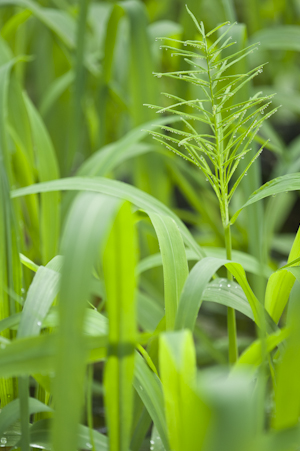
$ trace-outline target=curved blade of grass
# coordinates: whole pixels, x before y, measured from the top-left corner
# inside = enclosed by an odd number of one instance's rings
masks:
[[[175,214],[163,204],[148,194],[134,187],[124,183],[100,177],[95,178],[87,177],[72,177],[44,183],[38,184],[12,191],[11,194],[12,198],[35,193],[53,191],[65,190],[82,191],[90,191],[99,192],[124,199],[128,200],[148,213],[153,212],[159,214],[164,214],[174,219],[183,237],[185,243],[199,255],[199,259],[203,257],[203,253],[200,247],[190,233],[187,228]]]
[[[159,215],[155,213],[148,214],[149,215],[155,229],[158,239],[162,258],[164,278],[164,296],[166,320],[166,326],[167,330],[172,330],[174,327],[177,309],[182,289],[188,274],[188,268],[184,244],[179,230],[177,225],[172,218],[164,215]]]
[[[135,299],[136,293],[136,285],[135,270],[137,249],[134,220],[130,205],[127,201],[121,206],[111,230],[103,257],[103,266],[109,324],[109,330],[108,357],[105,365],[104,378],[106,418],[108,427],[110,451],[127,451],[129,447],[133,405],[133,398],[132,385],[134,374],[134,352],[137,336]]]
[[[243,209],[252,204],[260,200],[269,196],[274,196],[277,194],[286,192],[291,191],[295,191],[300,189],[300,173],[292,173],[274,179],[260,187],[258,190],[253,192],[246,203],[237,211],[231,219],[231,225],[235,222],[239,214]]]
[[[288,301],[290,293],[296,279],[295,275],[290,271],[290,267],[286,269],[280,269],[271,275],[268,282],[266,290],[265,299],[265,307],[268,312],[277,324]],[[288,264],[300,257],[300,227],[297,233],[288,258]]]
[[[192,335],[190,331],[179,331],[161,334],[160,343],[159,358],[162,384],[164,394],[166,418],[171,449],[175,451],[190,450],[199,451],[202,449],[207,427],[210,421],[210,413],[208,408],[203,402],[197,394],[195,390],[196,382],[196,355]]]
[[[208,284],[203,293],[203,301],[212,302],[218,303],[225,306],[233,308],[238,311],[242,313],[254,321],[253,313],[244,292],[238,284],[232,281],[228,281],[227,279],[215,279]]]
[[[222,266],[226,266],[226,267],[236,279],[242,288],[246,296],[252,310],[255,322],[258,326],[262,326],[263,316],[263,308],[252,291],[247,281],[244,270],[240,264],[229,261],[225,259],[219,259],[211,257],[206,257],[199,262],[194,266],[187,279],[183,289],[178,308],[176,317],[175,328],[178,329],[188,328],[193,330],[199,310],[202,304],[204,291],[208,283],[217,270]],[[230,286],[230,281],[227,282]]]
[[[259,262],[252,256],[240,251],[232,251],[232,260],[242,265],[245,270],[246,271],[257,275],[261,274],[261,266]],[[137,273],[139,274],[152,268],[157,267],[162,265],[162,259],[160,254],[154,254],[147,257],[140,261],[137,267]],[[206,247],[202,247],[207,257],[211,257],[222,258],[226,258],[226,249],[222,248]],[[186,257],[188,261],[199,260],[199,255],[192,250],[188,249],[186,251]],[[272,270],[268,266],[264,265],[263,268],[263,273],[265,277],[270,277]]]

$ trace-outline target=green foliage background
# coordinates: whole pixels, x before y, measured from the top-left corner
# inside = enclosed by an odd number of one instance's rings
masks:
[[[200,88],[175,78],[155,78],[152,73],[186,70],[185,61],[160,48],[158,37],[164,36],[182,41],[200,38],[181,0],[70,1],[66,0],[0,0],[0,404],[0,447],[17,446],[26,451],[33,447],[60,450],[86,449],[120,451],[250,450],[297,451],[300,442],[299,331],[299,264],[300,252],[298,191],[300,187],[299,91],[300,9],[299,0],[190,0],[186,3],[198,20],[203,20],[207,32],[224,21],[238,22],[231,32],[238,50],[259,41],[261,46],[235,67],[232,74],[244,73],[267,61],[264,71],[240,93],[240,101],[261,91],[266,95],[276,92],[272,105],[282,107],[261,129],[256,147],[271,138],[260,159],[256,160],[241,184],[231,205],[233,262],[227,261],[218,202],[201,172],[153,141],[146,130],[156,130],[156,125],[178,125],[172,115],[159,116],[143,104],[169,105],[160,92],[170,92],[188,100],[198,97]],[[239,360],[232,366],[228,365],[228,345],[225,306],[237,310]]]

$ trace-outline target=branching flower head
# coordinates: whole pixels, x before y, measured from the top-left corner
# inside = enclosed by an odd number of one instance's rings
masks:
[[[172,151],[199,167],[215,191],[220,203],[223,222],[227,222],[225,211],[236,189],[252,164],[262,151],[266,143],[261,147],[229,189],[229,184],[240,162],[251,149],[251,144],[263,123],[268,118],[276,112],[276,107],[264,116],[264,111],[272,102],[273,95],[263,96],[261,92],[245,101],[235,103],[235,95],[249,82],[263,70],[264,63],[251,70],[246,74],[229,74],[227,70],[258,48],[257,43],[224,57],[224,51],[235,44],[228,35],[231,29],[236,24],[223,23],[211,31],[206,33],[202,22],[198,23],[191,11],[187,9],[201,36],[201,41],[190,40],[184,41],[166,38],[157,39],[170,42],[185,48],[179,48],[164,43],[160,47],[172,51],[172,55],[181,56],[192,69],[190,70],[162,73],[154,73],[158,77],[169,77],[182,80],[193,84],[201,88],[203,95],[199,98],[192,100],[186,100],[174,95],[163,93],[167,97],[173,100],[173,104],[164,108],[158,106],[146,105],[157,110],[157,113],[170,113],[178,116],[185,125],[185,130],[179,130],[172,127],[160,125],[161,131],[149,131],[156,140]],[[225,26],[225,30],[212,44],[208,38]],[[197,131],[197,123],[204,124],[208,130],[203,133]],[[181,109],[190,106],[195,111],[189,114]]]

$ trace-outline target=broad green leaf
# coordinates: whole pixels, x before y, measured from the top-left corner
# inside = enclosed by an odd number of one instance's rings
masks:
[[[190,450],[200,451],[203,447],[208,425],[210,421],[210,412],[208,408],[200,398],[196,390],[196,358],[192,335],[190,331],[167,332],[161,335],[160,340],[159,358],[162,384],[164,394],[166,418],[167,422],[170,445],[171,449],[175,451]]]
[[[163,266],[164,278],[164,296],[166,320],[166,326],[167,330],[172,330],[174,327],[178,304],[185,281],[188,275],[188,268],[184,244],[178,227],[174,220],[168,216],[152,213],[149,215],[153,224],[159,243]]]
[[[136,284],[135,269],[137,254],[137,247],[134,220],[130,205],[127,201],[121,206],[111,230],[103,257],[103,268],[106,294],[107,298],[106,302],[109,324],[108,339],[108,357],[105,365],[104,378],[106,418],[108,427],[110,451],[127,451],[130,443],[130,436],[133,400],[132,384],[134,375],[134,352],[137,336],[136,313],[135,299],[136,295]]]
[[[198,254],[200,258],[203,256],[202,250],[186,227],[174,213],[166,206],[148,194],[130,185],[121,182],[100,177],[74,177],[38,184],[12,191],[11,196],[13,198],[35,193],[43,192],[64,190],[81,191],[90,191],[99,192],[124,199],[128,200],[148,213],[164,214],[172,218],[176,222],[183,237],[185,243]]]
[[[260,200],[269,196],[274,196],[277,194],[290,191],[295,191],[300,189],[300,174],[298,173],[287,174],[287,175],[276,178],[268,182],[263,185],[256,191],[252,193],[248,200],[234,215],[231,219],[231,223],[233,224],[237,218],[240,212],[246,207]]]

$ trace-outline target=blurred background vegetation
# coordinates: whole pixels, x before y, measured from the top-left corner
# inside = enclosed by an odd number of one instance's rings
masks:
[[[0,0],[0,101],[8,106],[1,109],[1,146],[7,149],[7,172],[11,189],[39,182],[75,175],[103,176],[127,182],[149,193],[173,209],[186,224],[209,255],[223,252],[224,240],[217,202],[202,174],[187,163],[155,144],[146,131],[156,121],[171,122],[170,118],[157,117],[154,111],[145,107],[145,103],[164,105],[168,101],[159,94],[166,91],[188,99],[197,97],[199,88],[179,80],[153,77],[153,72],[184,70],[184,61],[161,49],[157,37],[164,36],[182,40],[199,38],[191,24],[184,4],[203,22],[207,31],[224,21],[238,22],[232,34],[240,49],[250,43],[261,42],[258,48],[239,69],[244,72],[268,60],[268,65],[244,95],[262,91],[266,94],[276,92],[273,103],[283,106],[261,130],[261,139],[271,138],[270,144],[244,180],[240,193],[236,198],[233,210],[244,203],[250,193],[271,178],[300,170],[300,57],[300,0],[127,0],[123,1],[61,0]],[[245,252],[274,269],[286,259],[299,224],[299,194],[287,193],[269,199],[264,205],[257,204],[241,214],[233,231],[233,249]],[[56,193],[29,196],[25,201],[15,201],[17,225],[20,231],[22,253],[38,264],[45,264],[58,253],[61,227],[73,197]],[[206,303],[197,330],[199,363],[204,365],[213,361],[224,362],[226,354],[226,310],[218,304]],[[161,269],[152,269],[141,277],[141,287],[144,297],[138,323],[145,330],[154,328],[163,314],[163,285]],[[158,252],[158,244],[151,223],[138,213],[141,258]],[[239,343],[241,349],[253,339],[254,326],[239,315],[238,325],[241,336]],[[250,280],[259,296],[266,280],[260,281],[257,270]],[[32,277],[28,269],[24,269],[25,290],[29,285]],[[217,342],[216,347],[211,345],[212,338]]]

